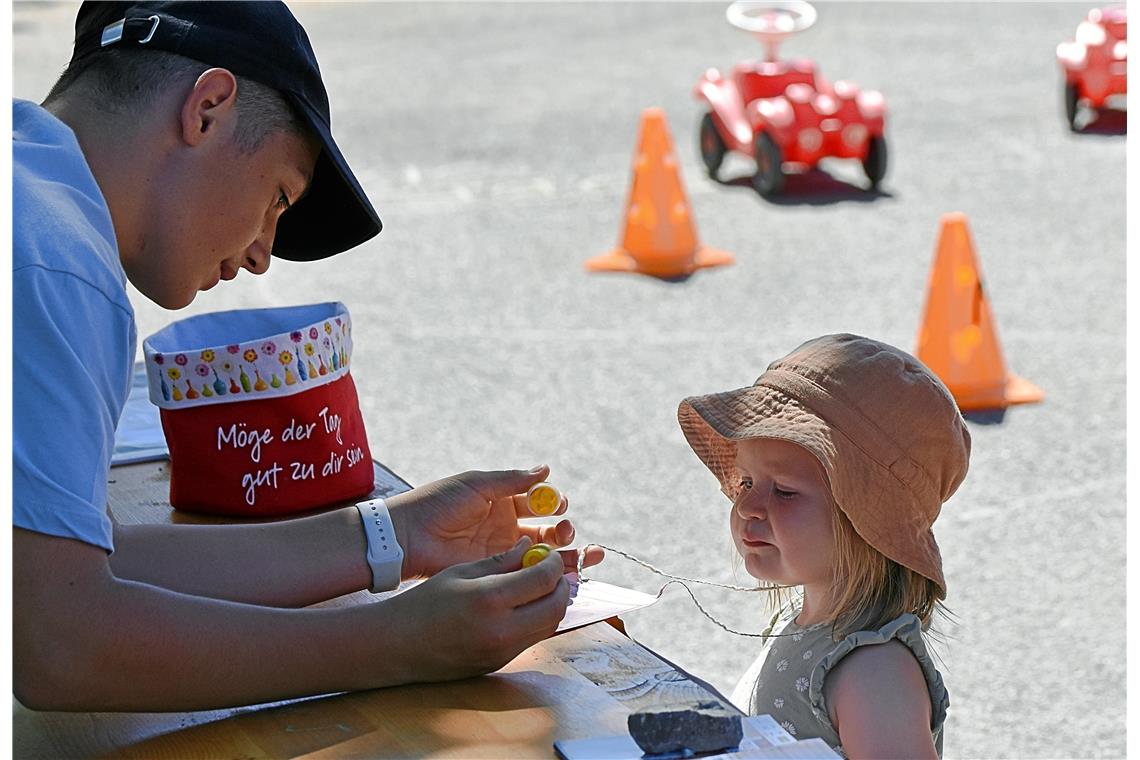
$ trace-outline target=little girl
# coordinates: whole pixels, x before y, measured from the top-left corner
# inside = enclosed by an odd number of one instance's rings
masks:
[[[769,713],[798,739],[820,737],[845,757],[940,758],[948,695],[923,638],[946,593],[939,550],[930,528],[945,501],[953,494],[966,475],[971,439],[955,402],[943,384],[917,359],[889,345],[854,335],[829,335],[809,341],[769,366],[752,387],[684,399],[677,415],[689,444],[717,478],[732,503],[730,523],[734,543],[750,575],[767,583],[802,589],[791,609],[772,618],[768,650],[748,669],[732,698],[751,714]]]

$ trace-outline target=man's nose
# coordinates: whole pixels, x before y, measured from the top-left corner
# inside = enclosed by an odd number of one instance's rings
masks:
[[[247,250],[243,263],[243,267],[255,275],[264,274],[269,268],[271,261],[271,253],[275,235],[275,225],[268,225],[261,234]]]

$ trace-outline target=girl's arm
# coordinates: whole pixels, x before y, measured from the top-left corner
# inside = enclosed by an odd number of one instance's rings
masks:
[[[829,675],[824,686],[824,695],[832,722],[838,731],[843,748],[849,758],[926,758],[938,760],[930,725],[932,708],[926,682],[918,661],[903,643],[893,640],[883,644],[859,647],[842,659]]]

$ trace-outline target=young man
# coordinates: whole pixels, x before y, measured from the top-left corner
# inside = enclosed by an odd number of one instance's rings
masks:
[[[523,570],[520,556],[534,540],[563,546],[574,538],[570,521],[541,528],[520,526],[526,488],[544,479],[548,470],[463,473],[386,500],[389,516],[405,557],[386,569],[369,560],[364,523],[354,507],[272,524],[203,526],[114,526],[106,514],[106,486],[116,423],[127,397],[137,336],[126,281],[157,303],[173,310],[243,269],[257,275],[267,270],[271,254],[294,260],[316,260],[351,248],[380,232],[380,222],[332,138],[327,95],[305,32],[281,3],[85,3],[78,13],[73,60],[42,106],[20,101],[13,104],[13,486],[13,675],[16,696],[29,708],[67,710],[195,710],[418,681],[451,679],[492,671],[555,630],[570,595],[558,554]],[[380,585],[377,573],[393,578],[429,577],[424,583],[378,603],[348,608],[299,609],[307,604]]]

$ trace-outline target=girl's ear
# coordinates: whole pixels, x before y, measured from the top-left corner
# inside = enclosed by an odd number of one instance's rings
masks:
[[[180,113],[180,136],[187,145],[196,146],[217,134],[220,126],[236,116],[237,81],[233,73],[226,69],[218,68],[211,68],[202,73],[198,78],[194,86],[183,101]]]

